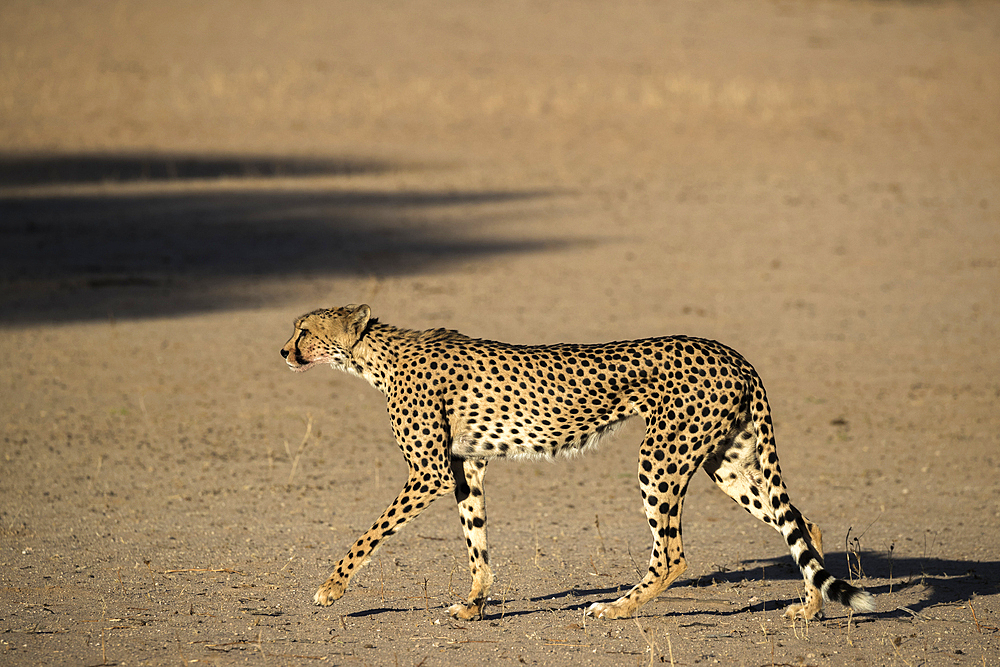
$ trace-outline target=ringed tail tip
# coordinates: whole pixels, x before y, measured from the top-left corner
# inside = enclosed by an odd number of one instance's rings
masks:
[[[873,612],[876,608],[875,599],[873,595],[868,592],[855,587],[842,580],[833,580],[823,592],[827,599],[838,602],[850,607],[855,611],[860,612]]]
[[[875,612],[876,606],[874,595],[866,591],[856,590],[856,592],[849,597],[849,604],[853,610],[859,612]]]

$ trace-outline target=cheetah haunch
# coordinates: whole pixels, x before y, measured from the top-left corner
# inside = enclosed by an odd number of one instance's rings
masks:
[[[392,428],[410,471],[401,493],[341,560],[314,597],[315,604],[328,605],[343,595],[352,576],[365,564],[379,545],[441,496],[454,491],[468,550],[473,585],[465,603],[452,604],[448,613],[460,619],[482,618],[493,579],[488,557],[483,479],[489,460],[504,457],[546,457],[588,448],[626,419],[639,415],[647,426],[640,452],[638,477],[643,506],[654,539],[646,576],[616,601],[591,604],[586,613],[599,618],[627,618],[673,583],[686,569],[681,537],[681,506],[691,477],[702,466],[718,486],[754,516],[781,532],[805,580],[804,602],[788,606],[785,617],[820,618],[825,597],[864,612],[874,610],[874,596],[834,577],[824,569],[820,529],[790,504],[777,460],[770,413],[763,386],[753,367],[735,351],[715,341],[678,336],[592,345],[521,346],[476,339],[441,329],[420,332],[398,329],[373,319],[368,305],[351,306],[315,311],[297,319],[293,335],[280,352],[291,369],[302,372],[322,362],[363,378],[386,396]]]

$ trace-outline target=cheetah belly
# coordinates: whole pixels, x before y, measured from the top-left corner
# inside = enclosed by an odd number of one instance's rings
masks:
[[[495,428],[484,431],[463,425],[453,430],[452,456],[458,458],[551,458],[557,454],[571,455],[585,451],[595,446],[605,437],[609,436],[634,415],[628,415],[623,418],[586,426],[578,430],[554,428],[550,425],[514,423],[507,425],[496,424]]]

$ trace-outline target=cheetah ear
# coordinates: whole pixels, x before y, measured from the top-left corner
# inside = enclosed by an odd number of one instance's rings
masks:
[[[357,339],[360,339],[371,317],[371,308],[366,304],[356,305],[352,304],[347,307],[348,312],[347,321],[348,329],[354,334]]]

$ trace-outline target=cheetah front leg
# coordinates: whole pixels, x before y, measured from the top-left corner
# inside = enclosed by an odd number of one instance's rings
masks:
[[[493,577],[489,563],[487,542],[485,497],[483,481],[488,461],[484,459],[452,459],[451,464],[454,478],[458,481],[455,490],[463,532],[467,542],[472,584],[466,603],[456,603],[448,608],[448,613],[459,620],[483,619],[483,609],[491,588]]]
[[[425,473],[419,473],[411,467],[409,479],[397,497],[375,522],[370,529],[359,538],[348,553],[338,563],[335,570],[314,596],[315,605],[328,606],[344,594],[352,577],[364,566],[381,543],[424,510],[433,500],[451,491],[455,485],[454,478],[442,476],[432,477]]]

